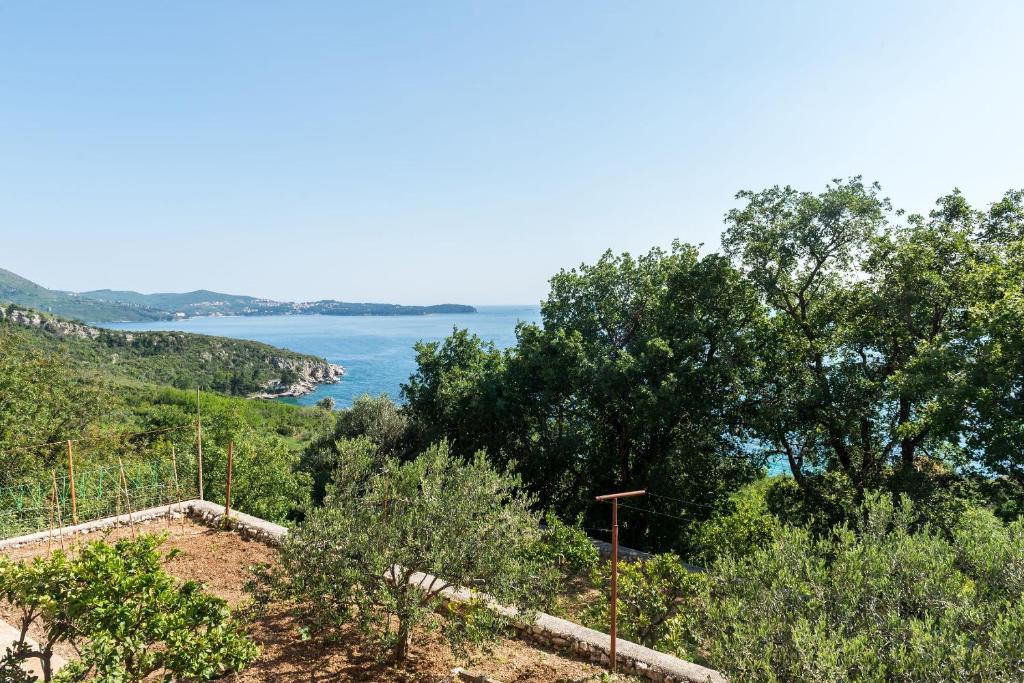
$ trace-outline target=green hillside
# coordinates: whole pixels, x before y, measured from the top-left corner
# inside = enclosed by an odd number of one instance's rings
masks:
[[[61,317],[92,321],[140,321],[166,319],[170,316],[166,313],[142,304],[122,301],[100,301],[73,293],[48,289],[5,269],[0,268],[0,303],[12,303]]]
[[[93,327],[73,321],[46,315],[15,305],[0,307],[0,332],[19,336],[25,344],[42,352],[66,354],[80,368],[109,378],[157,383],[182,388],[199,387],[233,395],[248,395],[258,392],[276,393],[285,391],[298,382],[337,381],[341,371],[323,359],[256,342],[180,332],[124,332]]]
[[[169,311],[184,311],[190,307],[210,306],[215,303],[235,307],[242,307],[255,305],[263,301],[253,297],[220,293],[207,290],[199,290],[182,293],[161,293],[145,294],[133,291],[102,289],[79,293],[81,297],[103,302],[126,303]]]

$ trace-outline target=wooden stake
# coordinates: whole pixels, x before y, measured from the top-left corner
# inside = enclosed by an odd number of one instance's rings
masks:
[[[205,500],[204,493],[203,468],[202,433],[201,416],[200,395],[200,391],[197,385],[197,438],[198,468],[198,495],[200,500]]]
[[[135,539],[136,535],[133,519],[128,486],[126,476],[120,456],[118,456],[120,480],[124,490],[128,519],[132,534],[132,538]]]
[[[59,502],[58,491],[56,482],[55,471],[51,470],[52,484],[52,495],[53,505],[56,510],[59,530],[59,538],[62,552],[64,549],[62,515]]]
[[[71,504],[72,520],[73,524],[78,524],[76,493],[75,485],[74,468],[72,441],[68,439],[67,444],[68,470],[69,474]]]
[[[225,500],[225,517],[224,524],[225,528],[229,528],[229,520],[231,501],[231,489],[233,466],[233,453],[234,445],[232,440],[228,445],[227,464],[226,491]]]
[[[116,495],[115,510],[115,525],[117,520],[121,514],[121,488],[120,477],[118,477],[118,480],[115,486]]]
[[[181,492],[179,484],[178,474],[176,460],[176,451],[175,446],[172,442],[172,461],[174,477],[175,495],[179,512],[181,511]],[[185,522],[184,518],[184,514],[182,514],[181,519],[183,527]]]
[[[49,557],[51,550],[53,530],[55,518],[54,507],[55,507],[54,486],[51,489],[51,495],[49,503],[48,535],[47,538],[47,556]]]

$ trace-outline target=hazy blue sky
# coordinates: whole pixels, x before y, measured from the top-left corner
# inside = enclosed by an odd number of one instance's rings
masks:
[[[560,268],[592,260],[607,248],[637,252],[679,238],[715,247],[735,191],[780,183],[819,190],[829,178],[858,174],[879,180],[897,205],[920,212],[955,185],[981,205],[1024,183],[1024,2],[690,3],[680,2],[252,2],[42,2],[9,0],[0,5],[0,265],[52,287],[80,290],[105,287],[172,292],[203,287],[284,299],[330,298],[403,302],[531,303],[545,295],[547,278]]]

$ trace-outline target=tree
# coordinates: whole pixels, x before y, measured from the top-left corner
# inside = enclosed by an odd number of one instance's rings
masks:
[[[463,329],[454,328],[451,335],[442,342],[420,342],[415,345],[417,370],[402,387],[408,413],[412,417],[414,434],[417,443],[422,446],[447,438],[458,452],[469,455],[483,449],[497,454],[501,447],[503,412],[513,407],[505,396],[507,390],[505,378],[506,356],[492,344]]]
[[[162,672],[168,680],[207,681],[244,668],[258,655],[258,649],[241,631],[223,600],[208,594],[194,581],[180,583],[161,568],[164,558],[157,549],[163,539],[157,536],[142,536],[137,540],[123,540],[114,545],[96,541],[87,545],[73,558],[59,551],[48,557],[19,563],[0,556],[0,602],[6,603],[17,615],[20,640],[7,648],[6,656],[0,658],[0,673],[13,670],[19,663],[33,658],[40,660],[45,682],[53,679],[51,659],[56,645],[71,645],[79,651],[79,658],[67,664],[58,677],[63,680],[141,681],[153,673]],[[30,649],[25,642],[26,633],[33,625],[42,631],[39,649]]]
[[[958,193],[943,198],[929,217],[910,216],[904,225],[890,225],[890,201],[879,196],[879,189],[855,179],[836,182],[817,195],[785,187],[738,194],[745,205],[728,213],[724,248],[758,292],[768,312],[759,335],[759,372],[746,400],[755,436],[771,452],[784,455],[797,482],[811,494],[821,496],[821,477],[830,472],[842,474],[860,502],[868,489],[883,485],[890,467],[896,466],[905,477],[913,474],[920,453],[939,459],[956,456],[964,406],[950,389],[967,361],[958,344],[965,326],[964,313],[972,293],[971,285],[978,262],[974,215]]]
[[[342,411],[338,414],[334,438],[345,438],[366,437],[376,444],[383,453],[397,457],[406,453],[409,425],[407,417],[388,395],[384,394],[374,397],[367,394],[357,397],[350,408]]]
[[[697,248],[676,243],[670,253],[656,249],[639,258],[607,253],[596,263],[556,274],[542,309],[543,326],[521,325],[516,348],[503,353],[464,332],[456,332],[443,343],[419,346],[418,371],[403,388],[411,417],[433,438],[445,436],[461,454],[484,446],[495,461],[515,466],[542,502],[569,516],[585,511],[589,523],[605,522],[605,510],[593,504],[593,494],[621,488],[646,488],[674,499],[662,501],[661,510],[680,519],[637,516],[624,519],[623,538],[633,543],[685,545],[688,524],[707,517],[708,510],[753,474],[737,443],[746,370],[752,363],[751,332],[759,314],[753,292],[724,258],[716,255],[699,258]]]
[[[1020,334],[1024,326],[1024,192],[1010,192],[980,218],[983,237],[987,246],[985,267],[978,278],[978,293],[968,312],[970,327],[965,342],[966,354],[978,360],[971,370],[962,374],[962,390],[972,410],[969,417],[969,444],[983,465],[992,472],[1006,476],[1019,487],[1024,487],[1024,337]]]
[[[415,628],[440,628],[454,648],[492,636],[509,618],[492,610],[484,596],[528,610],[542,598],[535,587],[552,583],[543,578],[547,570],[535,549],[541,537],[538,516],[530,510],[531,500],[519,490],[518,480],[493,469],[480,454],[466,462],[450,453],[447,444],[437,444],[409,463],[388,457],[377,470],[374,463],[363,458],[342,464],[344,472],[335,482],[322,508],[315,509],[283,543],[278,587],[295,600],[304,621],[323,632],[353,621],[380,651],[388,651],[399,661],[406,659]],[[453,609],[442,609],[445,589],[470,588],[476,598]],[[417,572],[434,575],[426,581]]]
[[[314,503],[319,504],[323,501],[326,489],[340,463],[351,462],[353,457],[366,457],[373,461],[388,457],[408,457],[411,441],[409,420],[403,411],[385,393],[377,397],[363,395],[356,398],[352,406],[337,413],[333,428],[324,432],[310,443],[302,454],[301,469],[312,477],[312,498]]]

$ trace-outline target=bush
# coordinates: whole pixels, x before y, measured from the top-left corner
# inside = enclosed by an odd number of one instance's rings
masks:
[[[675,555],[659,555],[641,562],[620,564],[619,627],[623,637],[686,658],[704,662],[738,681],[1020,681],[1024,670],[1024,521],[1005,524],[989,511],[973,507],[959,516],[952,530],[941,530],[921,521],[925,515],[904,499],[897,506],[888,494],[870,493],[853,527],[842,523],[823,536],[808,528],[766,522],[755,488],[737,496],[737,512],[708,528],[719,544],[718,557],[705,573],[690,573]],[[586,610],[586,618],[595,628],[608,629],[607,600]],[[724,534],[733,527],[744,541],[730,544]],[[606,595],[608,578],[606,572],[601,578]]]
[[[301,456],[285,438],[276,435],[263,433],[246,425],[232,431],[234,443],[232,486],[232,508],[275,522],[283,522],[298,516],[310,502],[311,476],[298,470]],[[205,494],[208,500],[223,503],[226,490],[226,468],[228,437],[224,437],[215,442],[208,442],[204,449]]]
[[[157,549],[164,538],[144,535],[137,540],[123,540],[114,545],[96,541],[85,546],[74,559],[58,551],[50,557],[17,563],[0,556],[0,600],[16,612],[17,626],[24,632],[32,624],[42,630],[39,649],[32,650],[22,641],[10,645],[0,660],[0,673],[11,677],[20,662],[34,658],[41,662],[45,681],[52,680],[51,659],[55,645],[72,644],[80,649],[80,659],[67,664],[57,677],[62,680],[140,681],[153,673],[162,672],[166,680],[207,681],[244,668],[256,658],[258,650],[233,620],[226,602],[205,592],[197,582],[180,583],[162,569],[163,556]]]
[[[576,576],[587,576],[597,568],[600,556],[592,541],[582,527],[583,517],[579,516],[573,525],[566,524],[552,510],[545,514],[542,541],[539,547],[544,562],[558,569],[559,578],[568,578]]]
[[[1018,522],[1006,527],[988,511],[973,509],[960,518],[952,539],[928,526],[914,533],[919,515],[906,500],[896,507],[888,495],[870,495],[857,527],[836,526],[830,535],[818,539],[805,529],[786,527],[776,530],[769,545],[738,556],[722,555],[707,574],[699,577],[670,627],[672,642],[687,643],[734,680],[768,681],[789,680],[944,681],[949,680],[1020,681],[1024,665],[1024,527]]]
[[[379,653],[390,651],[398,661],[405,658],[416,626],[441,630],[457,652],[468,642],[484,642],[507,625],[508,617],[491,610],[483,594],[527,610],[543,601],[542,586],[552,585],[536,548],[541,538],[538,516],[530,511],[531,500],[520,491],[517,479],[492,470],[481,453],[468,463],[450,454],[446,443],[433,446],[413,461],[402,463],[391,457],[379,462],[360,449],[350,449],[338,457],[352,456],[338,465],[340,475],[329,489],[323,508],[315,509],[281,546],[282,570],[272,580],[273,588],[294,600],[302,621],[315,631],[329,635],[344,624],[354,623]],[[476,599],[446,607],[442,590],[458,587],[471,588]],[[417,571],[431,574],[438,578],[420,586]]]
[[[746,486],[731,496],[732,512],[726,515],[716,516],[698,526],[695,535],[694,544],[697,549],[696,555],[703,563],[710,563],[721,554],[736,557],[742,556],[768,544],[777,532],[780,525],[779,519],[770,512],[766,496],[774,482],[770,479],[763,479]]]
[[[684,655],[682,643],[675,641],[671,623],[678,615],[685,598],[690,592],[691,579],[690,571],[675,554],[665,553],[636,562],[620,562],[618,566],[618,636],[652,648]],[[603,599],[599,602],[588,606],[584,613],[584,622],[596,629],[607,633],[610,628],[610,563],[605,563],[599,572],[595,572],[594,583],[600,586]]]

